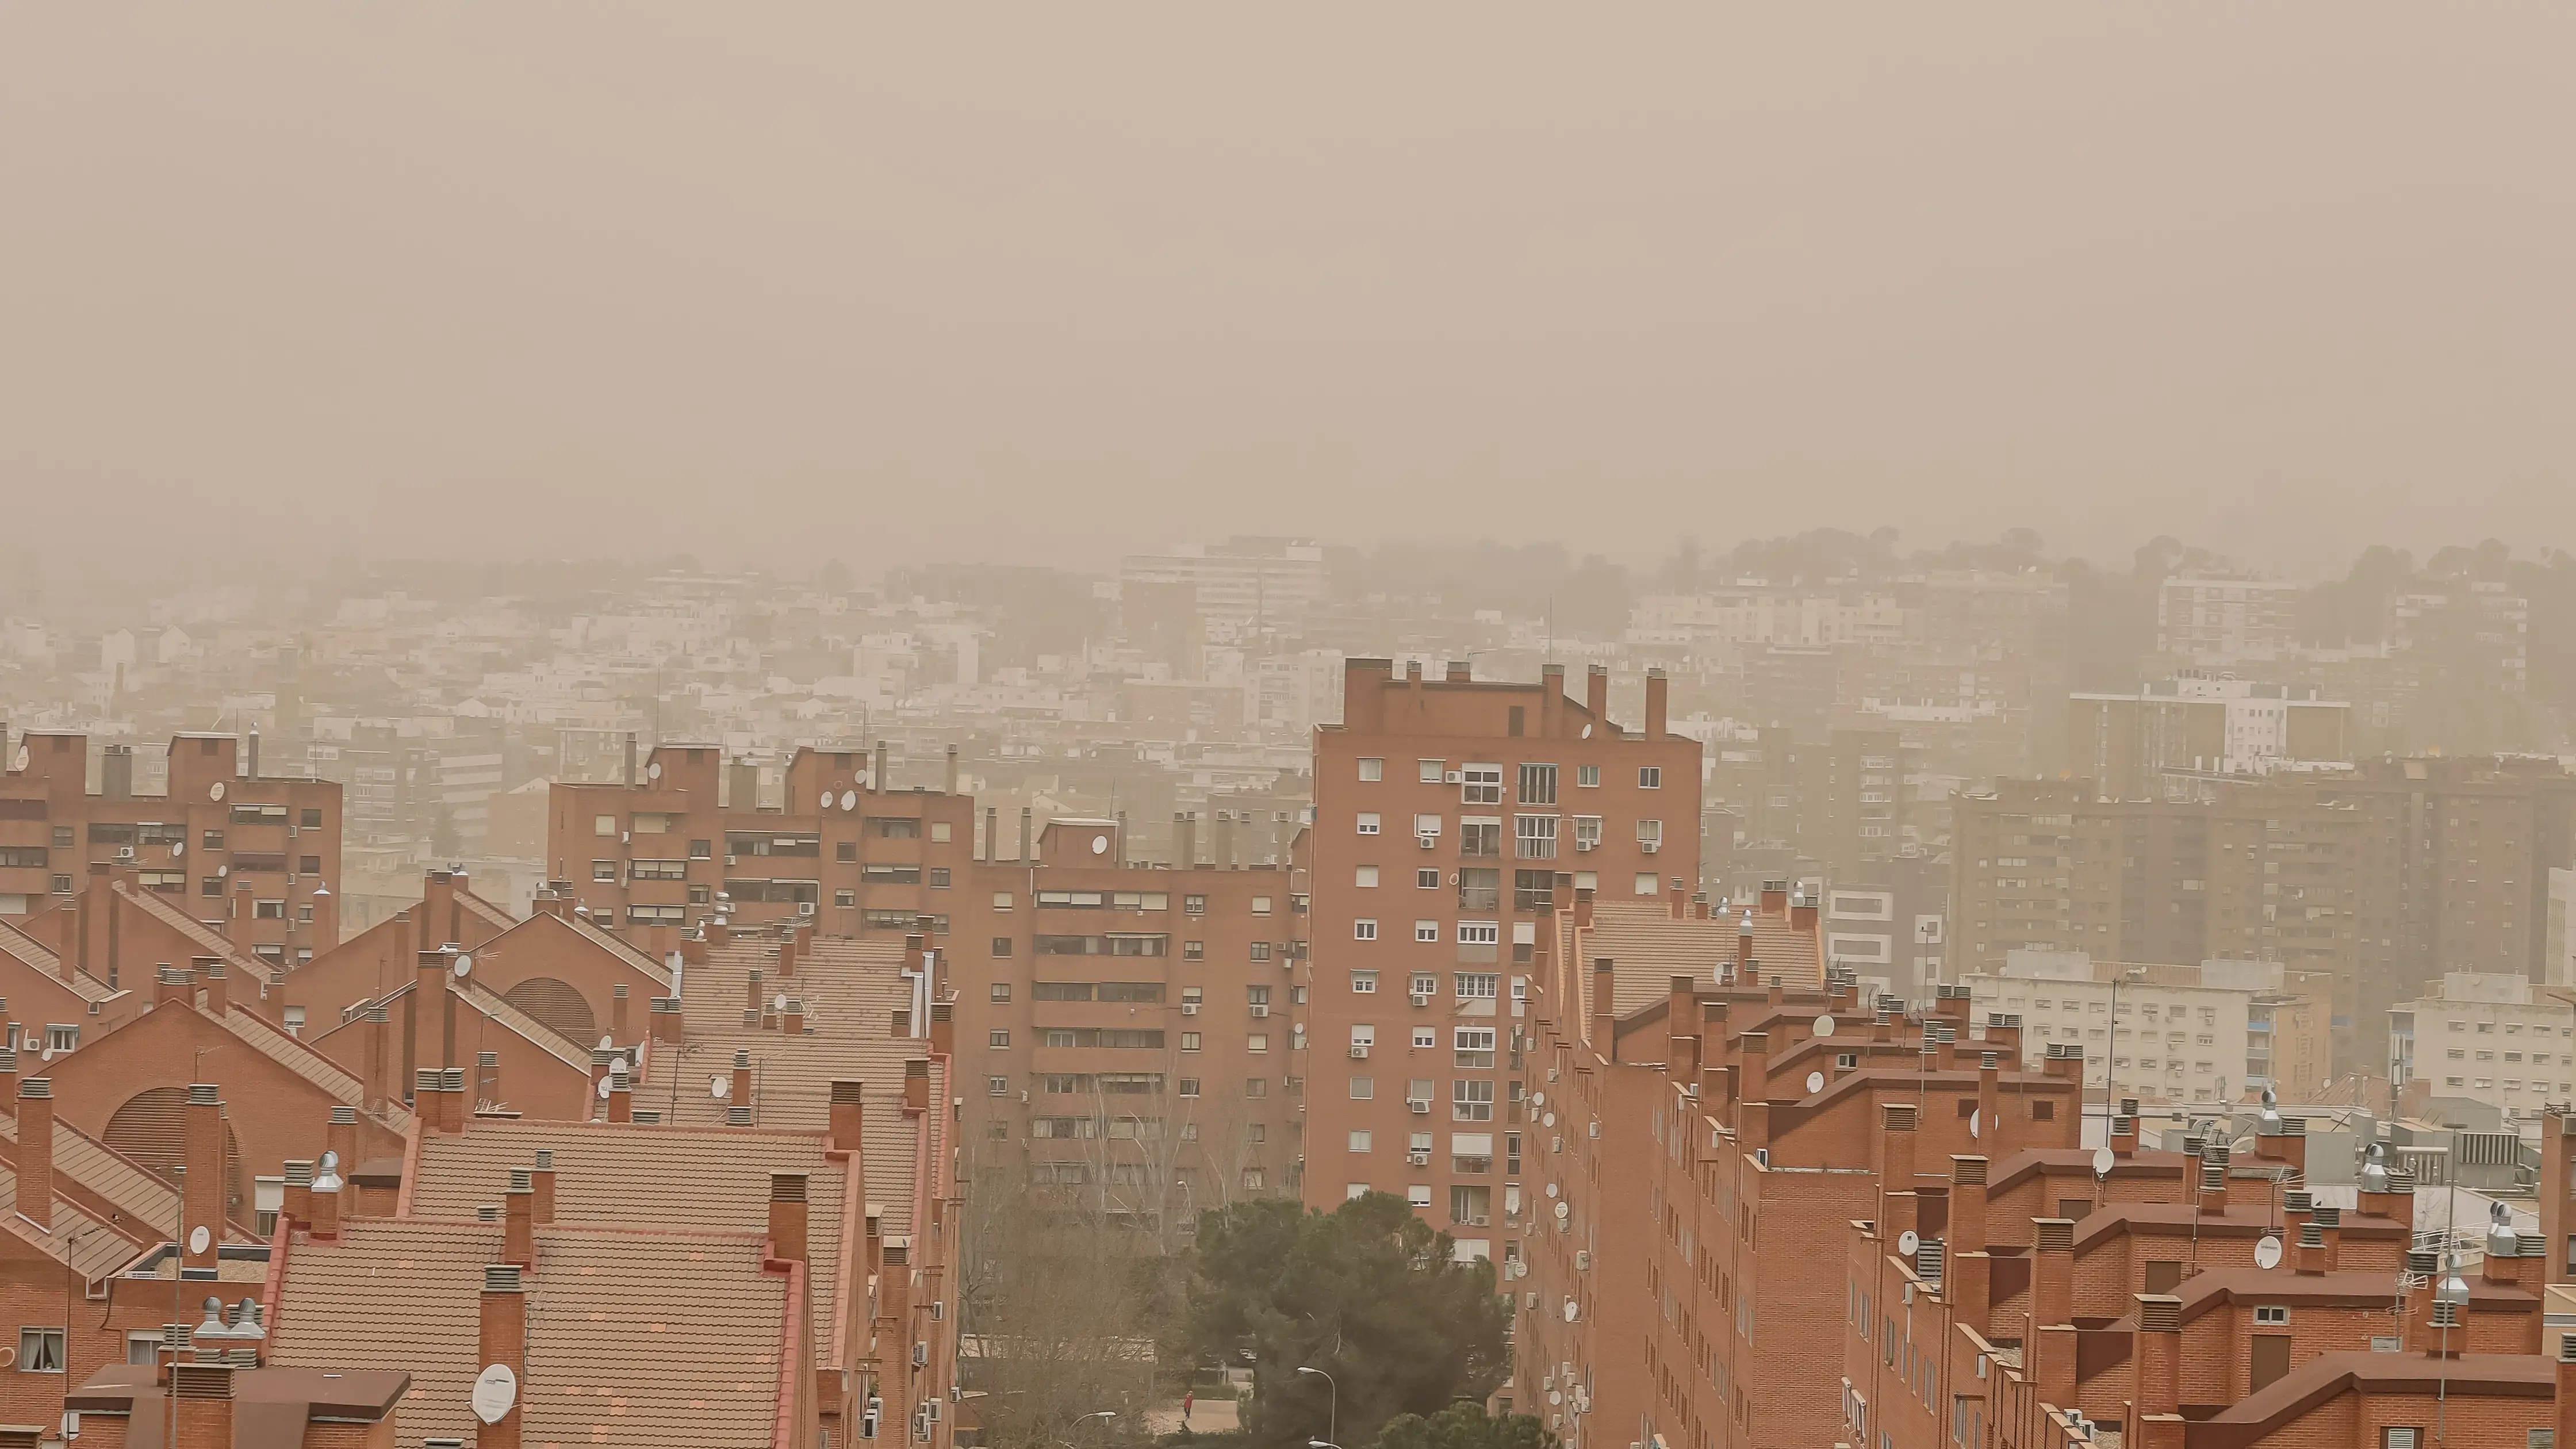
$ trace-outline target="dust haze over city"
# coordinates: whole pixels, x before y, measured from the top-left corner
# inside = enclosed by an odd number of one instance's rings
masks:
[[[2565,9],[2275,6],[1673,7],[42,7],[0,25],[0,1192],[1,1420],[10,1444],[521,1449],[646,1438],[789,1449],[1590,1449],[2576,1445],[2576,434],[2576,130]]]

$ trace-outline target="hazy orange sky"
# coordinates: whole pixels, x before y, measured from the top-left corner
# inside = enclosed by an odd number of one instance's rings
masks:
[[[2298,573],[2335,569],[2363,542],[2576,544],[2575,8],[2545,4],[2046,4],[1962,6],[1066,5],[15,5],[0,11],[0,499],[13,526],[87,529],[119,560],[209,544],[257,556],[277,537],[388,556],[696,551],[711,559],[999,558],[1096,566],[1123,549],[1233,531],[1541,540],[1644,562],[1676,539],[1893,524],[1914,544],[2029,524],[2060,546],[2111,556],[2162,530]]]

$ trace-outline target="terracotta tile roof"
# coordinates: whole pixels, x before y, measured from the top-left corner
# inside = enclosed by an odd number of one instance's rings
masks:
[[[775,1428],[787,1278],[762,1271],[760,1239],[741,1235],[635,1235],[550,1231],[539,1234],[537,1286],[530,1307],[522,1439],[528,1449],[565,1449],[607,1442],[623,1449],[768,1449]]]
[[[670,982],[670,973],[666,964],[612,932],[599,927],[582,915],[569,915],[560,918],[578,934],[624,961],[668,989]]]
[[[503,1203],[510,1168],[530,1166],[538,1149],[552,1150],[556,1175],[555,1222],[563,1226],[635,1227],[692,1232],[766,1234],[772,1172],[808,1174],[810,1286],[818,1363],[828,1356],[835,1276],[843,1247],[841,1213],[847,1168],[824,1157],[826,1138],[819,1132],[479,1119],[463,1135],[432,1135],[422,1140],[410,1209],[417,1217],[470,1219],[479,1205]]]
[[[526,1276],[528,1358],[521,1391],[523,1442],[531,1449],[561,1449],[612,1441],[622,1449],[725,1445],[766,1449],[773,1429],[787,1279],[763,1270],[760,1237],[733,1233],[629,1233],[558,1225],[537,1231],[537,1269]],[[427,1436],[474,1438],[469,1396],[478,1360],[482,1269],[503,1250],[498,1224],[363,1219],[346,1225],[338,1243],[297,1242],[290,1248],[271,1343],[271,1362],[288,1367],[363,1366],[408,1371],[414,1381],[397,1414],[396,1449],[418,1449]]]
[[[863,1122],[867,1199],[885,1206],[882,1230],[889,1235],[911,1234],[918,1120],[901,1112],[905,1061],[929,1056],[928,1040],[892,1036],[890,1015],[911,1001],[899,943],[819,937],[802,955],[792,981],[777,981],[774,942],[733,942],[684,972],[685,1055],[674,1120],[701,1125],[722,1124],[729,1103],[715,1100],[704,1090],[707,1078],[729,1071],[736,1050],[748,1050],[756,1070],[756,1119],[761,1127],[821,1132],[828,1127],[830,1081],[858,1079],[867,1085]],[[740,1025],[750,970],[764,971],[764,995],[785,994],[804,1001],[808,1035],[797,1037]],[[638,1105],[671,1109],[671,1100],[641,1094]],[[647,1070],[659,1082],[661,1066],[648,1055]],[[945,1086],[934,1086],[933,1101],[944,1101]]]
[[[40,1227],[14,1210],[0,1215],[0,1224],[26,1243],[93,1281],[112,1275],[145,1252],[144,1235],[99,1222],[56,1194],[51,1229]],[[0,1202],[13,1201],[17,1183],[14,1169],[0,1165]]]
[[[271,1333],[269,1361],[284,1367],[341,1368],[353,1365],[408,1371],[413,1383],[397,1412],[397,1449],[419,1449],[427,1436],[472,1438],[469,1398],[478,1363],[482,1267],[500,1260],[503,1228],[498,1224],[362,1219],[345,1224],[337,1243],[294,1242],[289,1250]]]
[[[467,982],[461,991],[451,979],[450,989],[472,1008],[493,1022],[570,1065],[586,1073],[590,1063],[588,1047],[567,1038],[529,1015],[500,995],[477,983]]]
[[[147,1170],[57,1116],[53,1133],[53,1158],[55,1174],[75,1182],[111,1204],[133,1222],[155,1225],[171,1223],[177,1214],[177,1192]],[[0,1116],[0,1136],[11,1144],[13,1162],[20,1126],[14,1117]]]
[[[469,889],[457,894],[456,900],[466,912],[501,931],[505,931],[518,924],[518,919],[512,916],[503,908],[485,899]]]
[[[112,887],[116,892],[200,947],[204,953],[220,958],[229,969],[239,969],[256,973],[255,980],[267,980],[268,965],[162,898],[159,892],[141,889],[124,880],[116,880]]]
[[[37,939],[0,921],[0,952],[61,983],[61,957]],[[102,1002],[122,993],[85,971],[75,971],[73,979],[62,984],[86,1001]]]

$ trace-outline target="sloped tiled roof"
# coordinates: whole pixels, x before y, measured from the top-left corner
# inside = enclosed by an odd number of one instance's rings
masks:
[[[289,1251],[270,1342],[270,1361],[285,1367],[340,1368],[355,1364],[410,1372],[413,1384],[397,1412],[397,1449],[420,1449],[426,1436],[473,1438],[469,1397],[479,1358],[480,1298],[484,1266],[501,1260],[502,1228],[496,1224],[364,1219],[344,1224],[338,1243],[296,1242]]]
[[[72,981],[62,982],[60,956],[35,938],[0,921],[0,955],[5,955],[59,982],[87,1002],[102,1002],[119,995],[119,991],[85,971],[74,971]]]
[[[530,1306],[522,1440],[531,1449],[563,1449],[606,1442],[622,1449],[769,1449],[775,1429],[787,1278],[764,1271],[758,1235],[623,1234],[547,1231],[539,1233],[537,1293]]]
[[[0,1224],[25,1242],[93,1281],[109,1276],[133,1261],[146,1249],[141,1231],[129,1236],[125,1229],[101,1223],[57,1196],[52,1209],[51,1229],[40,1227],[15,1211],[0,1213]],[[14,1201],[18,1178],[13,1168],[0,1164],[0,1202]]]
[[[277,1030],[257,1015],[238,1005],[230,1005],[223,1025],[246,1044],[349,1106],[364,1107],[365,1088],[360,1079],[306,1044]],[[395,1103],[386,1102],[371,1114],[396,1133],[408,1132],[412,1115]]]
[[[772,1172],[805,1172],[809,1206],[808,1245],[817,1360],[828,1353],[835,1271],[843,1248],[841,1210],[847,1169],[823,1156],[827,1140],[818,1132],[478,1119],[463,1134],[424,1137],[412,1189],[411,1212],[422,1217],[469,1218],[480,1205],[502,1203],[510,1168],[530,1166],[538,1149],[552,1150],[556,1176],[555,1220],[558,1225],[650,1226],[658,1230],[765,1233]]]
[[[169,1186],[136,1163],[57,1116],[53,1133],[53,1165],[58,1177],[68,1178],[110,1203],[130,1219],[142,1224],[159,1225],[175,1221],[178,1194]],[[0,1114],[0,1134],[14,1149],[19,1137],[19,1124],[16,1118]]]
[[[1667,997],[1671,976],[1687,975],[1703,987],[1713,985],[1719,965],[1737,961],[1741,916],[1673,919],[1662,901],[1596,900],[1590,931],[1576,931],[1572,913],[1560,912],[1557,918],[1566,939],[1569,970],[1564,977],[1571,991],[1588,991],[1589,963],[1605,956],[1613,961],[1615,1015],[1622,1016]],[[1823,984],[1818,933],[1793,927],[1784,915],[1756,913],[1753,954],[1765,979],[1778,974],[1787,988],[1818,988]]]
[[[675,1121],[721,1125],[728,1104],[703,1091],[705,1079],[728,1070],[737,1049],[748,1050],[756,1068],[756,1119],[761,1127],[817,1131],[828,1128],[830,1082],[853,1078],[867,1084],[863,1121],[867,1199],[884,1205],[883,1231],[890,1235],[910,1234],[917,1145],[916,1121],[901,1112],[905,1061],[930,1055],[928,1041],[891,1035],[890,1016],[912,1000],[898,943],[819,937],[801,955],[794,979],[777,980],[774,941],[739,941],[711,950],[708,961],[685,970],[686,1062]],[[750,970],[764,971],[763,993],[788,995],[804,1002],[808,1034],[800,1038],[740,1025]],[[662,1064],[648,1056],[648,1069],[658,1077]],[[672,1102],[639,1100],[639,1105],[670,1107]]]
[[[224,961],[228,967],[261,973],[257,979],[266,980],[267,965],[163,898],[159,892],[141,889],[124,880],[116,880],[112,887],[117,893],[189,940],[203,951]]]

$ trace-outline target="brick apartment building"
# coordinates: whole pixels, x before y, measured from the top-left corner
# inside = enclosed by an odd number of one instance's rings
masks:
[[[0,917],[35,918],[67,905],[95,866],[130,866],[140,887],[171,901],[249,954],[278,966],[309,959],[338,941],[337,901],[341,878],[341,787],[327,780],[261,776],[256,733],[244,740],[231,735],[181,734],[170,740],[165,793],[136,793],[137,758],[129,745],[108,745],[100,761],[101,788],[89,790],[89,741],[79,733],[27,732],[12,751],[0,730],[6,773],[0,773]]]
[[[1654,900],[1697,883],[1699,744],[1666,730],[1666,684],[1659,670],[1648,675],[1642,727],[1626,729],[1607,718],[1608,674],[1594,668],[1581,701],[1565,695],[1562,668],[1548,665],[1537,685],[1474,680],[1459,662],[1435,680],[1411,665],[1400,678],[1387,659],[1350,659],[1346,667],[1343,723],[1317,731],[1315,820],[1307,847],[1312,866],[1310,1008],[1318,1069],[1307,1088],[1305,1200],[1323,1207],[1370,1188],[1403,1193],[1436,1224],[1457,1232],[1461,1256],[1491,1256],[1502,1236],[1494,1201],[1514,1194],[1507,1142],[1541,931],[1572,891]]]

